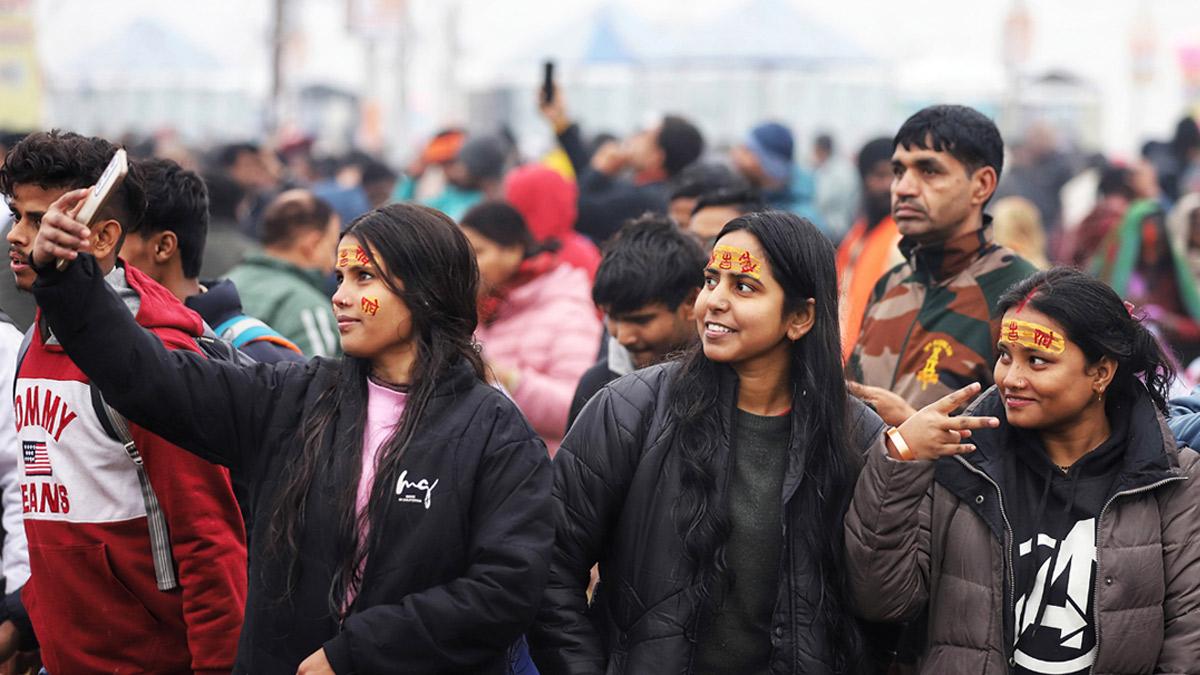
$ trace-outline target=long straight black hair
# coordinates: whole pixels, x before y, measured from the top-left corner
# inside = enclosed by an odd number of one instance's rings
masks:
[[[784,314],[795,311],[811,298],[815,304],[815,320],[809,333],[790,345],[789,373],[792,396],[791,422],[793,433],[806,453],[803,482],[790,508],[802,516],[798,534],[802,545],[811,552],[820,582],[819,596],[811,599],[825,625],[835,672],[847,673],[860,671],[864,641],[852,613],[844,562],[843,521],[861,461],[849,443],[847,392],[842,368],[836,275],[832,243],[808,221],[787,212],[751,213],[728,222],[716,239],[736,231],[748,231],[761,245],[773,276],[785,291]],[[725,468],[720,462],[719,441],[725,435],[719,414],[721,370],[728,366],[710,361],[698,345],[686,353],[671,386],[669,409],[675,422],[677,447],[682,456],[682,495],[676,506],[676,521],[687,559],[693,563],[700,597],[706,600],[723,591],[730,581],[725,550],[730,531],[727,498],[723,491]]]
[[[356,509],[357,480],[339,486],[335,501],[339,523],[335,545],[340,557],[327,596],[331,613],[340,616],[347,591],[361,584],[360,569],[365,554],[380,543],[381,523],[389,479],[395,479],[406,446],[430,410],[439,380],[457,363],[466,362],[480,381],[484,381],[483,363],[472,341],[477,322],[476,296],[479,272],[470,245],[452,220],[435,209],[409,204],[393,204],[369,212],[352,222],[341,235],[355,237],[389,289],[403,300],[410,312],[416,352],[406,408],[394,432],[381,448],[368,512],[362,516],[371,522],[369,542],[358,542],[361,520]],[[321,472],[350,465],[354,477],[361,475],[361,442],[366,415],[367,380],[371,373],[371,362],[348,354],[343,357],[337,374],[301,421],[297,436],[302,448],[286,476],[275,503],[269,527],[268,552],[287,561],[288,571],[283,590],[284,600],[292,595],[298,575],[299,548],[306,519],[306,503],[315,478]],[[327,442],[339,416],[349,416],[351,445]]]

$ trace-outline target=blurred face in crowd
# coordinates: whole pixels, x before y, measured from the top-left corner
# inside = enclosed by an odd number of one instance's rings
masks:
[[[629,352],[636,367],[643,368],[662,360],[672,352],[682,349],[696,340],[697,336],[693,313],[695,302],[695,293],[686,298],[673,310],[662,302],[649,304],[632,311],[622,313],[612,312],[606,307],[600,307],[607,315],[606,323],[609,333]]]
[[[1116,371],[1116,364],[1108,356],[1089,366],[1083,351],[1067,338],[1063,326],[1045,314],[1030,307],[1009,310],[1003,318],[997,348],[999,356],[994,367],[994,377],[1003,398],[1007,420],[1016,427],[1028,429],[1066,429],[1077,421],[1088,406],[1104,404],[1097,400],[1097,391],[1107,387]]]
[[[480,273],[480,293],[487,293],[500,288],[517,273],[524,258],[524,251],[521,245],[503,246],[470,227],[460,225],[462,232],[474,250]]]
[[[735,169],[747,179],[752,185],[763,186],[768,179],[757,156],[750,149],[743,145],[737,145],[731,149],[731,159]]]
[[[443,165],[443,170],[446,181],[450,184],[460,189],[466,190],[475,189],[475,184],[466,166],[466,164],[456,159],[449,162]]]
[[[14,219],[12,227],[7,235],[10,257],[10,268],[14,276],[16,286],[23,291],[31,291],[37,274],[29,267],[30,255],[42,218],[54,201],[68,190],[64,188],[54,188],[48,189],[32,184],[18,184],[13,187],[14,194],[8,203]]]
[[[891,187],[893,176],[890,160],[883,160],[874,164],[867,172],[863,179],[863,192],[864,208],[868,217],[872,220],[872,225],[891,213]]]
[[[1200,208],[1196,208],[1189,213],[1188,220],[1188,246],[1189,250],[1200,250]]]
[[[278,161],[272,157],[268,157],[266,152],[254,152],[247,150],[239,153],[228,171],[230,177],[249,192],[259,192],[273,189],[277,184],[278,175],[281,168]]]
[[[670,201],[668,208],[668,216],[682,229],[688,229],[691,218],[691,214],[699,200],[697,197],[679,197]]]
[[[339,239],[341,223],[340,217],[335,213],[331,218],[324,231],[319,234],[311,248],[311,267],[327,275],[333,271],[335,260],[334,254]]]
[[[714,361],[741,367],[780,367],[787,362],[790,343],[804,336],[812,327],[815,314],[811,299],[794,311],[785,311],[786,292],[773,276],[760,243],[754,235],[743,229],[726,234],[718,240],[711,259],[706,267],[704,284],[696,300],[694,312],[705,356]],[[723,258],[728,253],[728,262]]]
[[[411,354],[414,349],[412,314],[404,301],[383,280],[389,272],[368,261],[361,248],[363,244],[354,236],[348,235],[338,242],[335,271],[338,286],[332,300],[342,348],[346,354],[375,361]],[[380,265],[383,258],[373,248],[372,255]],[[403,289],[403,281],[396,279],[396,283]]]
[[[728,222],[742,215],[739,210],[731,206],[719,205],[704,208],[692,215],[687,228],[706,242],[711,242],[720,232]]]
[[[897,145],[892,157],[893,180],[891,187],[892,214],[902,235],[922,243],[944,242],[968,230],[977,223],[973,217],[981,213],[983,206],[994,190],[996,182],[996,173],[992,167],[984,167],[971,171],[948,152]]]
[[[639,132],[627,138],[624,144],[624,149],[627,154],[629,165],[635,173],[651,172],[662,170],[666,156],[658,144],[658,139],[661,123]]]
[[[1158,181],[1157,172],[1153,164],[1143,158],[1133,165],[1130,180],[1131,186],[1137,198],[1142,199],[1149,199],[1158,198],[1161,190]]]

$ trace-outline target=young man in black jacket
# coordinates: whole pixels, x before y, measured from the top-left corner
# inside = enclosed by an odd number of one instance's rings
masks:
[[[697,240],[682,231],[666,216],[647,216],[625,224],[607,250],[597,271],[593,289],[593,301],[605,313],[608,338],[606,354],[582,376],[571,405],[568,427],[591,397],[607,383],[636,369],[644,368],[686,348],[699,340],[692,308],[703,281],[703,268],[707,258]]]

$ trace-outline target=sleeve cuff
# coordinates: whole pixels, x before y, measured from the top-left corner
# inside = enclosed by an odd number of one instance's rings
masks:
[[[347,675],[354,672],[353,660],[345,633],[341,633],[323,644],[326,657],[335,673],[339,675]]]

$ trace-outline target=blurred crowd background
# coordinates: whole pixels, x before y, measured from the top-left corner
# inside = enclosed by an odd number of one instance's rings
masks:
[[[967,104],[995,119],[1004,136],[1008,158],[992,212],[999,239],[1039,265],[1073,264],[1101,275],[1154,320],[1185,366],[1200,354],[1200,128],[1200,4],[1192,0],[1134,0],[1100,5],[1080,0],[1008,0],[969,6],[950,0],[816,2],[812,0],[570,0],[214,0],[188,5],[140,0],[0,0],[0,145],[8,146],[31,130],[58,128],[114,139],[138,156],[162,156],[200,173],[208,184],[211,220],[204,275],[220,277],[263,243],[262,214],[277,194],[305,187],[332,207],[343,224],[376,205],[411,198],[441,208],[457,219],[478,201],[503,197],[520,208],[536,240],[580,235],[599,248],[631,213],[576,211],[575,174],[607,146],[612,173],[637,166],[638,139],[678,114],[703,135],[703,153],[693,164],[736,176],[758,190],[767,203],[811,218],[837,244],[870,206],[869,168],[859,153],[872,138],[890,138],[904,117],[933,102]],[[667,166],[664,195],[686,197],[684,220],[707,185],[730,186]],[[545,165],[571,186],[528,174],[517,183],[536,195],[557,194],[522,210],[509,173],[525,164]],[[555,105],[538,103],[547,63],[554,63]],[[4,307],[21,325],[31,317],[28,301],[4,297]],[[581,141],[573,158],[560,135],[575,124]]]

